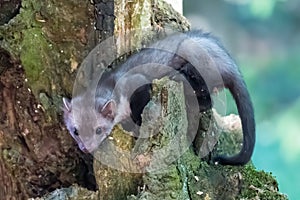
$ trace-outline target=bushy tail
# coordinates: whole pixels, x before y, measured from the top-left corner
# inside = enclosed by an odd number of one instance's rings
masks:
[[[245,83],[241,77],[233,77],[229,85],[226,86],[230,91],[236,103],[239,115],[241,119],[242,124],[243,136],[243,143],[241,151],[238,154],[231,157],[222,156],[218,156],[214,158],[214,162],[224,165],[243,165],[247,163],[251,158],[254,149],[255,141],[255,125],[254,112],[250,96],[247,90]]]
[[[242,124],[243,134],[243,145],[241,151],[236,155],[231,157],[223,156],[218,156],[213,159],[214,161],[224,165],[244,165],[250,160],[254,149],[255,139],[255,127],[254,112],[250,96],[245,83],[234,61],[219,41],[214,37],[208,33],[205,33],[200,30],[197,30],[188,32],[184,35],[171,37],[159,46],[160,49],[166,49],[166,51],[172,47],[177,45],[176,53],[178,57],[182,57],[181,61],[191,63],[189,65],[185,65],[176,60],[172,61],[181,67],[180,69],[185,70],[184,66],[188,66],[190,70],[190,65],[195,67],[199,72],[211,92],[214,87],[219,87],[225,85],[225,87],[229,89],[236,103]],[[190,82],[194,77],[196,81],[200,79],[195,75],[191,69],[192,75],[188,73],[186,75]],[[198,83],[199,82],[195,82],[197,87]],[[198,90],[202,90],[199,87]]]

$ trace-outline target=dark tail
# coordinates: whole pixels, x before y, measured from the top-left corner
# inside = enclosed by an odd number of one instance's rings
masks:
[[[243,145],[241,151],[236,155],[231,157],[223,156],[218,156],[213,159],[214,161],[224,165],[244,165],[250,160],[254,149],[255,139],[255,127],[254,112],[250,96],[245,83],[234,61],[217,38],[213,37],[209,33],[205,33],[200,30],[197,30],[186,33],[187,37],[183,37],[176,51],[177,54],[183,58],[183,61],[187,61],[197,69],[204,80],[199,82],[199,76],[195,75],[194,71],[191,71],[192,75],[187,72],[182,73],[189,77],[189,82],[195,83],[196,86],[205,81],[208,87],[214,86],[216,87],[224,83],[225,87],[229,89],[236,103],[242,124],[243,134]],[[218,75],[221,75],[223,82],[220,80]],[[191,69],[190,65],[184,65],[190,69]],[[175,64],[178,63],[178,60],[174,60]],[[179,67],[183,67],[181,63]],[[209,89],[212,91],[213,87]],[[202,90],[199,87],[198,90]]]
[[[243,143],[241,151],[238,154],[231,157],[223,156],[217,156],[213,161],[223,165],[243,165],[247,163],[251,158],[254,149],[255,141],[255,126],[254,111],[251,100],[250,96],[246,87],[246,85],[240,75],[234,77],[226,87],[229,89],[236,103],[239,115],[241,119],[243,134]]]

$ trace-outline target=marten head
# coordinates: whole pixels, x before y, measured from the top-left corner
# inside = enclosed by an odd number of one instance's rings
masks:
[[[80,96],[72,99],[63,98],[64,122],[71,135],[75,140],[82,151],[87,153],[91,153],[96,150],[99,146],[110,134],[112,129],[115,124],[116,110],[116,104],[114,100],[109,100],[101,106],[95,107],[95,103],[91,102],[89,99],[84,96]]]

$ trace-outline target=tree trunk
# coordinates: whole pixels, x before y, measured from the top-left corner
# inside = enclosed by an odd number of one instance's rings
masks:
[[[100,148],[112,148],[112,144],[119,149],[128,151],[134,148],[136,156],[134,160],[121,154],[102,155],[101,152],[93,157],[80,151],[63,124],[61,105],[63,96],[71,97],[75,78],[83,60],[96,45],[113,36],[115,42],[111,48],[116,50],[117,63],[125,59],[127,55],[139,48],[154,36],[151,31],[162,32],[167,28],[181,32],[189,30],[189,23],[168,4],[161,0],[95,0],[91,1],[77,0],[24,0],[4,1],[0,0],[0,104],[1,108],[0,119],[0,199],[26,199],[30,198],[45,199],[59,198],[82,199],[204,199],[264,198],[285,199],[277,192],[277,184],[271,176],[254,170],[253,166],[239,167],[229,167],[209,165],[206,161],[201,161],[191,148],[187,148],[183,156],[169,163],[165,170],[158,175],[152,170],[161,163],[149,164],[158,149],[157,145],[174,137],[172,127],[184,135],[187,133],[184,105],[183,89],[179,84],[167,81],[167,88],[159,86],[152,100],[153,105],[160,99],[163,103],[165,112],[171,113],[168,117],[162,113],[160,117],[165,129],[159,133],[160,137],[146,140],[131,137],[119,126],[115,127],[112,137]],[[203,142],[200,135],[212,133],[207,128],[208,124],[213,123],[216,131],[218,131],[217,123],[212,119],[212,114],[208,110],[201,118],[198,141]],[[122,172],[98,162],[101,157],[112,159],[122,167]],[[150,116],[151,112],[146,110],[143,117]],[[110,51],[103,51],[101,56],[109,55]],[[180,139],[184,145],[186,137]],[[171,97],[162,101],[164,96]],[[137,170],[133,174],[132,169]]]

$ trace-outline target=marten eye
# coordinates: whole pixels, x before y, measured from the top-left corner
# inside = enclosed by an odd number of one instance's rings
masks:
[[[99,126],[96,130],[96,134],[99,135],[102,133],[102,130]]]
[[[79,135],[78,131],[75,127],[73,134],[77,136]]]

